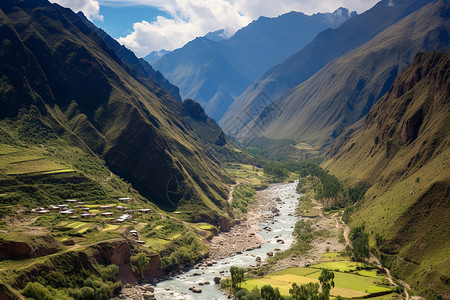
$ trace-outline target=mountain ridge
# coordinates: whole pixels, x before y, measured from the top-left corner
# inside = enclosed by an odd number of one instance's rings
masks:
[[[323,165],[332,173],[351,184],[368,183],[372,185],[366,194],[363,201],[355,206],[351,214],[351,226],[359,226],[364,224],[367,232],[371,232],[371,243],[393,275],[406,281],[425,298],[437,296],[430,291],[443,295],[449,292],[445,277],[448,272],[448,252],[450,248],[450,241],[442,237],[448,236],[449,220],[450,179],[448,169],[450,139],[449,132],[450,116],[448,109],[450,94],[450,54],[436,51],[431,53],[421,52],[417,54],[414,63],[401,73],[386,95],[376,103],[358,129],[341,137],[328,149],[326,159]],[[374,240],[378,236],[378,243]]]
[[[45,128],[67,139],[82,149],[104,159],[110,170],[129,181],[147,198],[165,207],[187,209],[186,217],[219,224],[226,217],[228,192],[225,182],[231,182],[230,177],[206,153],[203,146],[196,142],[197,135],[193,133],[183,115],[183,104],[153,83],[133,74],[133,68],[120,60],[113,50],[72,11],[46,1],[4,1],[0,6],[2,42],[1,56],[7,58],[0,62],[0,69],[4,75],[0,80],[2,98],[9,100],[1,103],[1,117],[15,117],[20,109],[30,111],[37,107],[37,115]],[[198,214],[200,206],[204,213]]]
[[[272,65],[278,63],[305,45],[314,38],[316,34],[327,28],[337,26],[355,14],[341,8],[332,13],[307,16],[302,13],[294,12],[288,13],[276,18],[268,18],[262,17],[236,32],[231,38],[209,40],[207,36],[194,39],[181,48],[175,50],[153,63],[154,67],[170,80],[180,87],[182,98],[191,98],[202,104],[208,114],[218,121],[230,102],[244,91],[253,79]],[[216,103],[209,108],[210,99],[215,99]]]
[[[416,51],[450,50],[450,42],[448,38],[450,27],[444,13],[450,8],[444,1],[435,1],[411,14],[382,31],[371,40],[363,45],[332,61],[308,80],[287,92],[276,100],[273,106],[277,115],[266,117],[266,111],[244,128],[240,134],[244,137],[247,131],[253,134],[261,127],[260,133],[270,138],[291,138],[299,142],[305,142],[320,147],[331,143],[346,127],[350,126],[366,115],[374,103],[385,94],[396,77],[414,58]],[[265,110],[270,111],[270,107]]]
[[[348,20],[338,28],[325,30],[319,34],[314,40],[301,50],[288,58],[284,62],[268,71],[252,83],[243,94],[238,97],[223,116],[219,123],[227,134],[234,135],[239,132],[267,106],[260,103],[261,99],[267,99],[272,102],[289,90],[307,80],[331,61],[354,49],[359,47],[366,43],[382,31],[433,0],[423,1],[419,0],[409,1],[396,1],[394,6],[388,6],[389,0],[383,0],[367,11]]]

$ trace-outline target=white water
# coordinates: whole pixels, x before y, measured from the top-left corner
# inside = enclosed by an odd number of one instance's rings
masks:
[[[219,285],[214,284],[213,278],[217,276],[222,278],[230,276],[229,272],[230,266],[247,267],[256,264],[255,260],[255,256],[259,256],[264,260],[266,257],[266,253],[270,251],[275,253],[274,249],[279,248],[282,250],[287,250],[294,241],[292,234],[294,226],[298,219],[294,214],[298,202],[299,196],[296,192],[297,180],[293,183],[281,184],[271,186],[265,191],[269,198],[279,198],[283,201],[276,205],[280,212],[278,217],[273,218],[274,223],[263,223],[259,224],[259,235],[263,237],[267,242],[258,249],[250,250],[238,255],[219,260],[215,265],[201,269],[193,269],[187,272],[165,281],[158,283],[155,289],[155,295],[156,299],[203,299],[207,300],[218,299],[227,299],[227,295],[219,290]],[[202,290],[202,294],[196,294],[188,290],[191,285]],[[209,281],[210,285],[199,286],[199,282]],[[268,232],[262,229],[268,225],[272,230]],[[284,244],[277,243],[277,239],[282,239]],[[192,276],[193,273],[201,273],[201,276]],[[219,274],[219,270],[224,270],[225,274]],[[270,210],[262,213],[271,215]]]

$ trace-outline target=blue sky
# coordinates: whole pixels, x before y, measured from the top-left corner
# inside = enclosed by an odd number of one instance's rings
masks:
[[[224,29],[226,35],[230,36],[239,29],[262,16],[273,17],[292,11],[298,11],[308,14],[320,12],[332,12],[341,6],[360,13],[370,8],[380,0],[200,0],[49,0],[63,6],[68,7],[76,12],[81,11],[97,26],[101,28],[124,45],[135,52],[138,57],[142,57],[155,50],[157,51],[162,49],[171,50],[181,47],[188,42],[198,37],[217,30]],[[395,0],[382,0],[388,3],[395,4]]]
[[[163,11],[155,7],[141,5],[131,6],[112,6],[100,5],[99,13],[103,16],[103,21],[98,19],[94,19],[93,22],[96,26],[101,28],[113,37],[117,39],[131,34],[133,29],[133,24],[145,20],[148,22],[155,22],[157,16],[162,16],[170,18],[170,15]]]

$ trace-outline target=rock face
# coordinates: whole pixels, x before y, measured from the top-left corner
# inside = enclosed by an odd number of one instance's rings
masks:
[[[100,243],[94,246],[97,250],[98,256],[96,257],[97,261],[100,261],[107,265],[112,264],[118,265],[127,264],[130,262],[130,251],[131,253],[130,247],[127,241],[123,239],[118,239],[114,242],[110,242]]]
[[[32,258],[37,257],[49,255],[57,252],[58,242],[50,236],[40,236],[36,237],[29,237],[35,240],[28,242],[6,241],[0,241],[0,259]]]
[[[150,262],[147,268],[144,272],[144,275],[149,279],[153,279],[161,276],[164,275],[164,271],[161,268],[161,258],[159,254],[154,254],[154,255],[150,257]]]

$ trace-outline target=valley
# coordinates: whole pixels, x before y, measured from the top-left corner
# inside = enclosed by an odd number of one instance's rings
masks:
[[[0,2],[0,300],[213,299],[261,300],[397,299],[441,300],[450,298],[450,109],[450,5],[448,0],[381,0],[373,6],[362,0],[349,1],[349,8],[338,8],[325,1],[265,4],[257,12],[255,6],[226,1],[225,7],[210,2],[167,2],[163,7],[146,4],[107,2],[92,0],[91,10],[58,0],[6,0]],[[125,38],[110,35],[111,7],[122,12],[141,10],[155,15],[153,21],[136,22]],[[294,10],[294,5],[319,5],[322,12],[307,14]],[[115,15],[119,27],[132,15]],[[216,22],[232,27],[213,28]],[[142,56],[143,49],[153,50]]]

